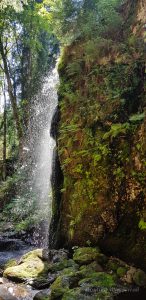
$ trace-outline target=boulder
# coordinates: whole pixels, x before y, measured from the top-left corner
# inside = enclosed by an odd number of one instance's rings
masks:
[[[139,269],[137,269],[133,276],[133,279],[134,283],[140,287],[146,287],[146,273],[143,271]]]
[[[89,277],[87,273],[87,277],[79,281],[79,286],[85,286],[87,287],[91,285],[95,286],[97,289],[97,290],[101,288],[102,290],[102,288],[106,289],[116,286],[116,283],[114,277],[110,274],[109,274],[102,272],[97,272],[90,274],[90,276]]]
[[[19,286],[19,285],[17,286],[10,283],[8,283],[6,284],[1,286],[0,289],[0,300],[13,300],[24,299],[28,299],[29,297],[29,293],[27,289],[23,286]]]
[[[76,269],[78,268],[78,265],[73,261],[75,260],[69,259],[70,260],[64,259],[61,260],[61,261],[54,263],[50,263],[48,266],[49,271],[51,272],[55,272],[60,271],[66,268],[72,267]]]
[[[33,279],[27,280],[27,284],[31,285],[33,288],[38,289],[44,289],[49,288],[50,285],[56,280],[57,276],[57,274],[48,274],[46,278],[44,277],[40,277]]]
[[[74,250],[73,260],[81,265],[84,264],[88,264],[90,263],[98,258],[100,254],[100,250],[97,248],[88,247],[84,247],[82,248],[78,248]]]
[[[56,299],[57,297],[61,297],[64,293],[68,291],[70,287],[77,286],[79,278],[78,280],[78,276],[77,278],[76,273],[73,273],[69,275],[65,275],[59,276],[51,286],[50,288],[51,292],[51,299]]]
[[[6,269],[4,272],[4,277],[6,277],[17,281],[18,282],[26,281],[32,279],[46,277],[48,271],[48,267],[46,262],[42,261],[42,251],[44,250],[38,249],[28,253],[23,256],[19,264],[19,265],[11,267],[6,268]]]
[[[95,261],[87,265],[82,265],[79,270],[78,274],[82,277],[86,277],[88,273],[88,276],[92,275],[92,273],[97,272],[103,272],[103,268]]]

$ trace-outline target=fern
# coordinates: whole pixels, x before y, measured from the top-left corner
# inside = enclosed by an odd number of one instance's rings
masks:
[[[130,121],[135,123],[136,122],[140,122],[144,120],[145,114],[144,112],[140,114],[139,113],[135,114],[129,118]]]

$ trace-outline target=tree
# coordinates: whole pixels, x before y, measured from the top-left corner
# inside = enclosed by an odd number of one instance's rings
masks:
[[[8,0],[1,0],[0,5],[0,10],[4,10],[6,8],[10,6],[11,7],[17,11],[21,11],[23,9],[23,5],[27,4],[27,0],[12,0],[14,1]]]
[[[7,106],[6,101],[6,95],[5,91],[6,91],[5,87],[5,83],[3,87],[4,102],[4,106],[3,121],[3,179],[5,182],[6,178],[6,159],[7,157],[6,152],[7,148],[6,150],[7,144],[7,109],[6,104]]]
[[[7,49],[5,45],[4,47],[3,41],[1,36],[0,38],[0,52],[3,64],[3,67],[2,67],[6,76],[7,83],[8,87],[8,92],[12,107],[14,119],[16,124],[17,131],[20,148],[20,151],[22,151],[23,139],[23,131],[21,123],[19,114],[17,105],[17,101],[16,96],[14,92],[14,88],[11,79],[11,77],[8,64],[7,55]]]
[[[43,3],[39,1],[30,0],[27,1],[28,5],[24,5],[22,10],[16,12],[9,1],[5,2],[5,6],[7,2],[7,10],[4,5],[0,13],[1,18],[0,25],[0,55],[2,62],[1,67],[6,77],[9,96],[13,113],[13,116],[16,126],[19,144],[19,151],[22,156],[24,142],[29,122],[31,101],[33,97],[37,92],[38,88],[41,86],[42,78],[48,70],[54,51],[57,52],[57,41],[51,31],[49,24],[50,23],[46,9]]]
[[[103,37],[108,36],[109,30],[115,32],[115,27],[118,28],[121,23],[121,17],[118,9],[121,3],[120,0],[80,0],[59,0],[55,1],[47,0],[49,6],[50,4],[50,19],[52,23],[52,27],[54,27],[54,31],[57,36],[65,43],[69,43],[79,37],[87,39],[91,37],[96,36]]]

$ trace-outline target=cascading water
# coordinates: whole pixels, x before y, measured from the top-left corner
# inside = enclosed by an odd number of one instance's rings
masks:
[[[28,174],[27,190],[29,186],[29,194],[31,195],[29,200],[30,212],[35,220],[33,234],[32,238],[36,245],[39,246],[44,247],[48,245],[48,236],[52,213],[52,193],[51,180],[53,160],[53,155],[54,149],[56,144],[54,139],[51,136],[51,124],[54,113],[58,102],[57,91],[57,85],[59,81],[58,73],[56,67],[46,76],[43,82],[39,93],[34,97],[32,105],[30,122],[29,127],[28,134],[27,145],[24,150],[27,151],[26,162],[24,167]]]

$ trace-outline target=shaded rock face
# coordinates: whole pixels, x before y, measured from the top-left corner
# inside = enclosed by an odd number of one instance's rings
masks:
[[[146,129],[145,109],[146,103],[144,88],[145,79],[144,74],[145,73],[143,47],[143,18],[139,16],[140,7],[135,4],[131,11],[134,16],[134,23],[130,24],[131,28],[130,34],[126,32],[123,42],[112,43],[98,40],[76,41],[70,46],[65,48],[60,62],[59,69],[61,82],[60,87],[60,109],[61,115],[59,125],[58,141],[59,157],[64,178],[60,210],[59,228],[60,236],[59,241],[60,245],[70,247],[74,245],[95,245],[99,243],[109,254],[113,253],[135,262],[140,266],[146,268],[145,244],[146,236],[145,230],[146,226],[145,219],[146,204],[145,181],[146,176],[145,169],[146,141],[145,143]]]
[[[60,213],[61,195],[61,191],[63,183],[63,174],[61,169],[60,162],[57,149],[54,149],[53,158],[53,164],[51,181],[53,193],[53,201],[52,206],[53,214],[49,230],[49,248],[56,248],[58,245],[59,225]],[[58,134],[58,126],[60,119],[60,114],[59,107],[56,107],[56,109],[52,120],[51,127],[51,135],[56,141]]]

